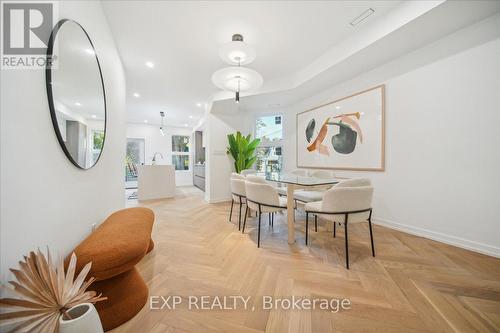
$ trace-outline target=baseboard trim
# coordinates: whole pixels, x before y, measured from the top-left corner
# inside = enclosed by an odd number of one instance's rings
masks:
[[[207,200],[206,201],[210,204],[220,203],[225,202],[231,201],[231,197],[222,197],[224,198],[219,198]]]
[[[452,236],[437,232],[425,229],[398,223],[390,220],[373,217],[373,223],[410,234],[430,239],[476,252],[495,257],[500,258],[500,247],[497,247],[482,243],[477,242],[454,236]]]

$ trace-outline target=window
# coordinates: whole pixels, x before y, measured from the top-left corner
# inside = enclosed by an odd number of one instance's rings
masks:
[[[94,165],[99,157],[100,154],[103,147],[104,141],[104,131],[95,130],[93,131],[92,132],[92,146],[91,144],[92,150],[92,157],[93,161],[92,161],[91,165]]]
[[[274,147],[266,146],[264,147],[258,147],[256,150],[256,157],[257,155],[256,164],[256,168],[258,172],[263,172],[267,173],[274,172],[280,172],[282,168],[282,157],[281,153],[282,147]]]
[[[282,116],[278,115],[274,115],[272,116],[264,116],[256,118],[256,137],[261,139],[262,144],[277,143],[282,141],[283,137]]]
[[[126,154],[125,165],[125,172],[126,182],[135,182],[137,181],[137,166],[143,164],[145,160],[145,140],[140,138],[127,138]],[[137,185],[136,183],[132,185]]]
[[[185,136],[173,135],[172,138],[172,152],[189,152],[189,136]]]
[[[256,118],[256,125],[255,134],[256,138],[260,138],[261,142],[259,146],[256,150],[256,154],[257,158],[256,163],[256,168],[258,172],[278,172],[282,170],[282,156],[283,134],[282,115],[267,115]]]
[[[189,141],[190,137],[188,136],[172,135],[172,164],[175,166],[175,170],[189,170],[190,161],[189,154],[190,150],[189,148],[190,146]]]
[[[189,170],[189,156],[187,155],[172,155],[172,163],[175,167],[175,170]]]

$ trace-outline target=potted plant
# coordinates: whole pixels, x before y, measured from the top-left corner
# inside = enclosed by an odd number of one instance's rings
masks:
[[[228,137],[229,147],[227,147],[227,154],[229,154],[233,157],[234,161],[235,170],[238,174],[243,170],[251,168],[256,161],[255,150],[259,143],[260,143],[260,139],[251,140],[251,135],[244,137],[239,131],[235,134],[230,134],[226,137]]]
[[[75,332],[82,333],[99,333],[104,331],[93,303],[107,299],[93,291],[85,291],[94,281],[94,277],[84,281],[91,267],[91,263],[87,264],[79,273],[75,280],[76,256],[73,252],[66,270],[62,258],[55,266],[48,250],[47,257],[39,250],[24,257],[24,261],[19,262],[19,269],[10,269],[17,281],[9,281],[13,288],[4,288],[4,292],[9,292],[14,294],[17,298],[0,298],[0,305],[2,312],[0,316],[0,321],[13,329],[11,331],[63,333]]]

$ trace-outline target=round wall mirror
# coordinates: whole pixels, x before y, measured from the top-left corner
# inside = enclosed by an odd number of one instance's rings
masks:
[[[51,34],[47,51],[46,84],[50,111],[53,125],[59,142],[66,156],[77,168],[88,169],[92,167],[98,162],[104,146],[106,131],[106,109],[105,92],[101,69],[95,50],[89,36],[80,24],[72,20],[64,19],[57,23]]]

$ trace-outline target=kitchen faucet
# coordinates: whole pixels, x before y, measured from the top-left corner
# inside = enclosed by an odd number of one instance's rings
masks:
[[[163,159],[163,155],[159,152],[155,152],[154,156],[153,154],[152,165],[155,165],[156,163],[156,156],[159,155],[160,155],[161,159]]]

